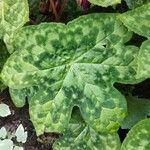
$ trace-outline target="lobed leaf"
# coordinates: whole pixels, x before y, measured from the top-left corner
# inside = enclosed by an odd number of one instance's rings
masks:
[[[146,37],[149,39],[150,37],[150,25],[149,27],[150,21],[150,3],[146,4],[133,10],[132,10],[120,15],[119,17],[124,24],[126,26],[132,31],[133,31],[138,34]]]
[[[105,7],[111,6],[116,4],[121,3],[121,0],[89,0],[89,2],[93,3],[93,4]]]
[[[12,44],[15,51],[7,61],[3,69],[1,76],[5,84],[9,86],[14,103],[18,106],[22,106],[25,102],[25,98],[28,97],[30,116],[38,135],[44,132],[63,132],[68,126],[73,107],[78,106],[85,121],[90,127],[97,131],[108,133],[117,131],[122,121],[126,114],[126,102],[124,97],[119,91],[115,89],[113,85],[115,82],[124,83],[137,83],[136,77],[136,71],[131,65],[139,53],[139,49],[134,46],[125,46],[125,43],[130,40],[132,34],[122,24],[117,18],[117,14],[91,14],[89,15],[80,17],[66,25],[53,23],[48,24],[46,23],[35,26],[25,27],[17,33]]]
[[[5,43],[7,43],[7,47],[11,47],[10,41],[13,39],[13,32],[20,28],[21,27],[29,20],[29,12],[28,1],[26,0],[0,0],[0,39],[4,39]],[[11,51],[10,52],[11,54]]]
[[[55,150],[82,150],[93,150],[91,149],[98,150],[116,150],[120,149],[120,144],[119,135],[118,137],[117,133],[109,134],[100,134],[96,132],[91,128],[82,124],[73,124],[71,125],[70,125],[66,132],[65,131],[64,136],[54,143],[53,148]]]
[[[145,119],[141,121],[132,128],[127,135],[127,136],[123,142],[122,147],[121,145],[121,150],[128,150],[126,149],[133,150],[141,150],[141,149],[145,150],[149,150],[150,148],[150,125],[149,127],[150,123],[150,119]]]

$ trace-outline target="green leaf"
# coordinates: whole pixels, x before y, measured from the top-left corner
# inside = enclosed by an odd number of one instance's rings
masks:
[[[0,42],[0,74],[4,64],[9,56],[9,54],[5,45],[3,41],[1,39]],[[0,91],[2,91],[5,87],[2,82],[0,77]]]
[[[150,40],[147,40],[143,42],[140,48],[140,49],[139,53],[137,57],[133,63],[134,64],[132,64],[136,71],[137,72],[136,79],[140,81],[140,80],[142,81],[150,77],[150,58],[149,60],[150,56]]]
[[[125,0],[127,4],[130,9],[133,9],[142,5],[150,2],[150,0]]]
[[[121,3],[121,0],[89,0],[89,2],[93,3],[93,4],[105,7],[111,6],[116,4]]]
[[[118,133],[108,134],[104,134],[98,133],[96,132],[85,123],[80,113],[79,109],[75,109],[77,108],[76,106],[73,110],[72,116],[68,128],[60,139],[59,139],[54,143],[53,148],[55,150],[82,150],[105,150],[116,150],[120,149],[120,140],[118,135],[116,134]]]
[[[149,3],[145,5],[144,5],[133,10],[132,10],[120,15],[119,17],[124,24],[126,26],[132,31],[133,31],[138,34],[144,36],[148,38],[150,38],[150,25],[149,27],[150,23],[150,3]]]
[[[13,38],[13,32],[22,27],[29,19],[29,10],[28,1],[26,0],[14,0],[16,1],[8,0],[1,0],[0,3],[0,39],[4,39],[5,43],[7,43],[7,47],[11,47],[11,45],[10,43]],[[12,53],[12,51],[10,51],[8,52]]]
[[[29,19],[29,15],[28,4],[27,0],[14,0],[16,1],[8,0],[1,0],[0,3],[0,30],[1,28],[0,33],[0,38],[4,37],[4,35],[9,35],[17,29],[24,25]]]
[[[7,61],[1,75],[4,83],[10,87],[11,92],[14,103],[21,105],[24,103],[26,95],[28,97],[30,116],[38,135],[44,132],[63,132],[68,126],[73,107],[78,106],[86,123],[96,131],[105,132],[116,132],[125,116],[127,111],[125,97],[112,85],[116,82],[123,83],[135,83],[137,82],[135,78],[136,70],[133,69],[131,65],[138,54],[139,50],[133,46],[125,46],[124,44],[131,38],[132,34],[116,19],[117,15],[115,14],[91,14],[86,16],[83,16],[71,22],[66,25],[62,24],[50,23],[41,24],[36,26],[25,27],[17,33],[12,44],[16,50]],[[15,92],[19,94],[19,96],[15,96]]]
[[[118,137],[117,133],[109,134],[99,134],[93,130],[93,129],[88,126],[86,126],[82,124],[74,124],[70,125],[66,132],[65,131],[64,136],[54,143],[53,148],[55,150],[92,150],[116,150],[120,149],[120,144],[119,135]]]
[[[146,119],[141,121],[132,128],[127,135],[127,136],[123,142],[121,149],[122,150],[149,150],[150,148],[150,119]]]
[[[147,118],[147,116],[150,116],[150,100],[145,99],[141,98],[133,97],[129,96],[131,97],[126,97],[127,101],[128,109],[128,114],[124,120],[122,126],[123,129],[127,129],[132,127],[141,120]]]
[[[5,127],[1,127],[3,128],[0,128],[0,139],[5,139],[7,135],[7,132]]]

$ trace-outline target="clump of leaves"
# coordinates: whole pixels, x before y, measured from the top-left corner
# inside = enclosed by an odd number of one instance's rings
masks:
[[[150,77],[150,59],[150,31],[150,18],[150,3],[149,3],[138,8],[123,14],[105,13],[98,13],[86,15],[78,18],[66,24],[60,23],[43,23],[39,25],[25,27],[16,30],[8,44],[4,38],[10,52],[14,52],[7,60],[1,73],[1,77],[5,85],[9,86],[9,90],[13,101],[17,107],[23,107],[27,98],[28,99],[30,116],[38,136],[46,132],[55,132],[64,134],[62,138],[55,143],[53,148],[57,150],[64,149],[94,149],[108,149],[118,150],[121,144],[117,132],[127,114],[127,105],[125,97],[114,87],[114,83],[133,84],[138,83]],[[133,32],[134,32],[147,38],[139,48],[133,45],[126,44],[132,37]],[[101,1],[91,0],[91,2],[105,7],[119,3],[121,0],[108,1],[110,0]],[[135,125],[129,134],[121,149],[126,149],[127,145],[132,145],[128,142],[132,136],[132,132],[135,132],[139,125]],[[143,131],[148,130],[147,120],[142,122]],[[141,147],[148,149],[147,139]],[[134,125],[135,122],[131,122],[130,127]],[[144,118],[142,117],[137,119],[136,122]],[[77,106],[77,111],[72,111]],[[144,110],[144,117],[147,115]],[[77,113],[80,117],[76,117]]]

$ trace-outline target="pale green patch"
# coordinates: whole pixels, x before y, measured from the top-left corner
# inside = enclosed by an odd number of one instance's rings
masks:
[[[117,131],[122,121],[126,115],[127,108],[125,98],[119,91],[114,88],[113,84],[116,82],[129,84],[138,82],[136,78],[136,70],[132,65],[140,50],[134,46],[125,46],[125,43],[130,40],[132,33],[127,30],[117,18],[117,14],[91,14],[89,15],[83,16],[67,24],[46,23],[35,26],[25,27],[18,32],[12,42],[13,48],[12,50],[16,50],[7,61],[1,74],[4,83],[10,87],[10,93],[16,106],[23,106],[26,97],[28,98],[30,115],[38,135],[39,135],[45,132],[63,132],[68,127],[73,107],[77,106],[80,108],[82,116],[89,127],[94,129],[97,132],[111,133]]]
[[[123,142],[122,147],[121,145],[121,150],[149,150],[150,148],[150,119],[146,119],[141,121],[132,128],[127,135],[127,136]]]
[[[93,3],[93,4],[105,7],[111,6],[116,4],[121,3],[121,0],[89,0],[89,2]]]

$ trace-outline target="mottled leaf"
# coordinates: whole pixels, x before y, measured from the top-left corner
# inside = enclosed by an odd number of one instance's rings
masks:
[[[96,131],[105,132],[113,132],[117,131],[122,121],[126,114],[126,102],[124,97],[119,91],[115,89],[113,85],[115,82],[124,83],[133,83],[137,82],[135,78],[136,70],[133,69],[131,65],[138,54],[139,50],[133,46],[126,46],[123,44],[130,40],[132,34],[116,19],[116,14],[91,14],[79,18],[71,22],[66,25],[62,24],[50,23],[41,24],[36,26],[25,27],[17,33],[12,44],[15,51],[8,60],[5,65],[2,72],[2,78],[6,85],[10,86],[10,89],[14,103],[20,106],[24,105],[25,97],[28,97],[30,116],[38,135],[44,132],[63,132],[68,125],[73,107],[78,106],[86,123]]]
[[[124,120],[122,126],[123,129],[127,129],[132,127],[141,120],[147,118],[147,116],[150,116],[150,100],[145,99],[141,98],[133,97],[129,96],[131,97],[126,97],[127,101],[128,110],[128,114]]]
[[[144,36],[148,38],[150,38],[150,3],[147,4],[130,11],[128,11],[125,13],[120,15],[120,17],[119,17],[124,24],[126,26],[132,31],[133,31],[138,34]]]
[[[19,28],[23,26],[29,19],[29,14],[28,1],[26,0],[0,0],[0,38],[4,38],[5,43],[7,43],[7,47],[11,47],[10,42],[11,38],[13,38],[13,32],[17,30]]]
[[[105,7],[111,6],[116,4],[121,3],[121,0],[89,0],[89,2],[93,3],[93,4]]]
[[[122,145],[121,150],[149,150],[150,148],[150,119],[146,119],[141,121],[132,128],[127,135],[127,136],[124,141]]]
[[[116,150],[120,149],[120,144],[119,135],[118,137],[117,133],[107,134],[99,134],[93,130],[93,129],[88,126],[86,126],[82,124],[74,124],[70,125],[66,132],[65,131],[64,136],[54,143],[53,148],[55,150],[92,150]]]
[[[103,134],[95,132],[94,130],[87,125],[86,124],[80,114],[79,108],[78,110],[77,107],[74,107],[71,119],[69,125],[68,129],[64,132],[63,136],[54,143],[53,148],[55,150],[94,150],[116,150],[120,149],[120,140],[117,134],[118,133],[108,134]]]
[[[150,0],[125,0],[127,4],[130,9],[133,9],[137,7],[142,6],[142,5],[150,2]]]
[[[4,64],[9,56],[8,51],[7,53],[7,49],[3,41],[1,39],[0,42],[0,74]],[[2,91],[5,87],[2,82],[0,77],[0,91]]]

